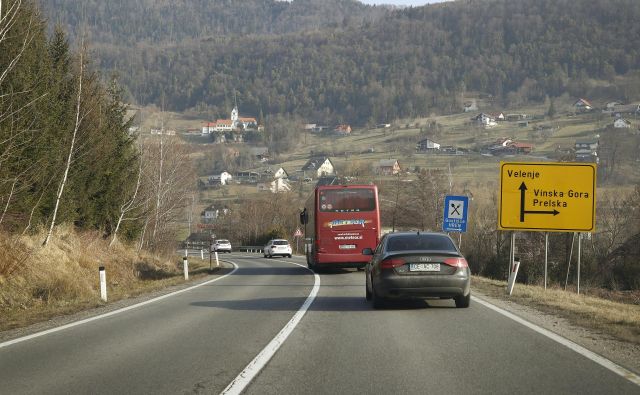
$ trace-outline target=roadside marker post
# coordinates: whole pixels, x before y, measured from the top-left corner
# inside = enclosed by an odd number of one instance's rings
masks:
[[[204,260],[204,251],[205,250],[201,249],[201,259]]]
[[[219,267],[220,266],[219,261],[218,254],[216,250],[214,253],[215,254],[216,266],[217,267]]]
[[[99,274],[100,288],[101,298],[105,303],[107,300],[106,276],[105,267],[100,265],[99,270]]]
[[[187,280],[188,280],[188,259],[185,255],[185,257],[183,257],[183,265],[184,279]]]
[[[507,294],[511,295],[515,284],[516,279],[520,264],[520,260],[516,256],[512,262],[511,268],[509,274],[507,290]]]

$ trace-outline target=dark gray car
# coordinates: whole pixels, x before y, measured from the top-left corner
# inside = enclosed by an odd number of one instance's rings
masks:
[[[450,298],[454,300],[456,307],[465,308],[470,305],[470,271],[467,262],[451,238],[446,233],[424,232],[397,232],[385,235],[373,252],[369,247],[363,250],[363,255],[372,255],[370,262],[365,266],[366,280],[366,298],[373,302],[374,309],[382,307],[385,299],[399,298],[427,298],[431,297]]]

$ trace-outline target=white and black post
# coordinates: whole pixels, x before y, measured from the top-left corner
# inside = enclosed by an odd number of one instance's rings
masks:
[[[214,253],[215,254],[216,266],[217,267],[221,266],[220,265],[219,262],[218,253],[216,250]]]
[[[184,279],[187,280],[188,280],[189,277],[188,272],[188,259],[185,255],[185,257],[183,257],[183,263]]]
[[[105,267],[100,265],[99,269],[99,273],[100,289],[101,298],[105,303],[107,300],[106,276]]]

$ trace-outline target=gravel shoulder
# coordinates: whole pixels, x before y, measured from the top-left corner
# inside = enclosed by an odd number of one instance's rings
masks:
[[[552,314],[533,307],[506,300],[506,298],[490,296],[475,288],[471,291],[474,296],[512,313],[532,323],[574,342],[591,351],[604,357],[636,374],[640,375],[640,344],[621,340],[600,331],[576,325],[568,318],[558,314]]]

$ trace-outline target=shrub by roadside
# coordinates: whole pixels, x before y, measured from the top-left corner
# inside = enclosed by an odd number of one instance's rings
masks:
[[[109,240],[104,240],[98,232],[77,233],[71,226],[59,226],[47,246],[43,247],[44,231],[28,236],[12,236],[0,233],[0,314],[3,318],[0,322],[0,331],[28,325],[35,322],[46,320],[56,315],[65,314],[103,304],[100,297],[98,267],[105,266],[107,277],[108,299],[113,301],[183,282],[181,257],[160,257],[119,244],[109,247]],[[205,273],[209,263],[190,258],[190,272]]]

